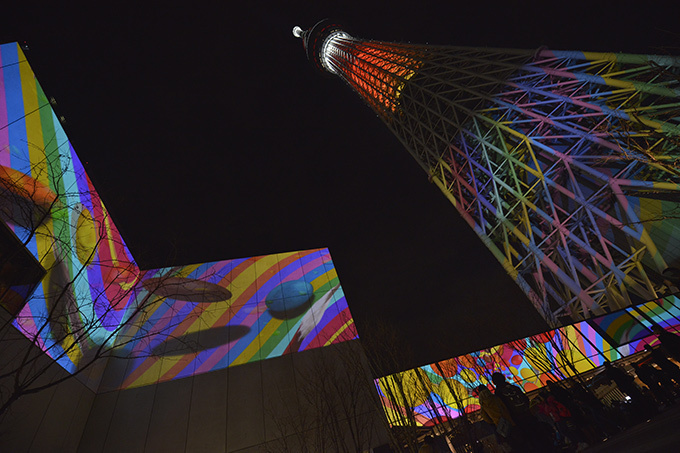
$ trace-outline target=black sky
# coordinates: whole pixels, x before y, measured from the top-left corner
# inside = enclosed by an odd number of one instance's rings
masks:
[[[31,46],[27,56],[47,95],[57,99],[57,113],[66,117],[65,130],[139,264],[148,268],[329,246],[361,336],[381,321],[395,326],[415,350],[415,358],[404,366],[427,363],[543,330],[543,322],[499,265],[386,127],[341,80],[314,71],[290,30],[295,24],[306,28],[325,17],[344,24],[353,36],[389,41],[474,46],[557,49],[680,54],[679,9],[654,9],[640,2],[517,2],[522,8],[503,2],[247,2],[211,7],[186,2],[183,7],[112,4],[107,8],[33,4],[14,7],[0,19],[0,41],[25,41]]]

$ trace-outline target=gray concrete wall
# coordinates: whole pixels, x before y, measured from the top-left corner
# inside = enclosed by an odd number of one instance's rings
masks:
[[[31,366],[23,368],[24,376],[39,376],[33,386],[38,386],[54,382],[64,377],[69,377],[66,381],[42,391],[20,397],[0,419],[0,452],[20,453],[25,452],[43,453],[76,451],[91,408],[95,398],[95,393],[82,383],[70,375],[15,329],[7,323],[6,311],[0,309],[0,321],[4,327],[0,331],[0,375],[16,368],[27,352],[38,359]],[[13,377],[0,379],[0,388],[3,402],[13,387]]]
[[[112,452],[276,452],[359,451],[386,443],[387,439],[380,412],[374,404],[375,391],[365,366],[366,360],[358,340],[211,372],[160,384],[119,391],[96,393],[74,377],[43,391],[21,397],[0,420],[0,452],[81,452],[85,453]],[[35,385],[48,383],[69,375],[13,327],[6,326],[0,333],[0,373],[10,369],[29,351],[37,357],[38,370],[44,369]],[[110,359],[101,381],[101,388],[108,388],[120,381],[128,362],[123,359]],[[10,388],[11,380],[0,380],[0,388],[6,391]]]
[[[358,342],[348,342],[323,348],[247,364],[151,386],[101,393],[96,396],[78,450],[84,453],[109,452],[259,452],[344,451],[355,452],[385,443],[386,436],[377,408],[372,401],[374,391],[365,367],[365,358]]]

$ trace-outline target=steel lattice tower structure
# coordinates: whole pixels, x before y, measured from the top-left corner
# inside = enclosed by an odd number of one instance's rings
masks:
[[[499,49],[402,44],[354,38],[336,25],[323,20],[307,31],[295,26],[294,36],[302,38],[307,56],[319,69],[339,76],[379,115],[521,287],[546,320],[553,326],[587,318],[676,291],[680,254],[680,68],[680,57],[567,51]]]

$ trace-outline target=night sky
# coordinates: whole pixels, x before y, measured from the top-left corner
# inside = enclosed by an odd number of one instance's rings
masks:
[[[593,7],[595,3],[555,2],[522,2],[523,10],[504,2],[467,2],[465,7],[449,2],[243,2],[208,8],[188,1],[184,8],[140,6],[130,7],[117,3],[80,8],[36,2],[2,13],[0,42],[25,41],[31,48],[25,53],[47,95],[56,98],[56,114],[66,117],[65,130],[140,266],[149,268],[323,247],[330,249],[361,337],[379,322],[394,326],[413,350],[413,356],[403,350],[403,367],[421,365],[544,330],[542,319],[449,203],[376,115],[340,79],[315,71],[291,31],[295,24],[307,29],[324,17],[340,23],[354,36],[389,41],[476,46],[555,49],[680,54],[679,10],[644,10],[647,4],[631,1],[605,2],[617,8]]]

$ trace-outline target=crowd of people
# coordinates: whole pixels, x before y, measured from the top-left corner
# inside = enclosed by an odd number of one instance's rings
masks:
[[[674,404],[680,395],[680,368],[674,361],[680,362],[680,338],[656,325],[654,329],[662,346],[656,348],[646,345],[647,354],[630,365],[643,386],[638,385],[634,376],[606,361],[600,379],[615,385],[624,398],[616,404],[605,405],[598,399],[590,388],[577,381],[549,382],[530,400],[520,387],[507,382],[503,374],[494,372],[492,379],[494,390],[482,385],[476,388],[483,420],[495,426],[495,435],[499,445],[506,451],[533,452],[580,451],[628,427],[643,421],[661,410]]]
[[[492,380],[495,390],[493,394],[487,386],[480,385],[477,389],[482,418],[496,427],[495,433],[498,443],[508,451],[531,452],[548,452],[557,451],[561,448],[559,435],[573,443],[580,449],[586,447],[585,437],[573,421],[573,412],[568,407],[572,401],[568,396],[566,401],[560,401],[562,397],[556,387],[550,390],[542,389],[538,396],[531,401],[521,388],[508,382],[502,373],[493,373]]]

